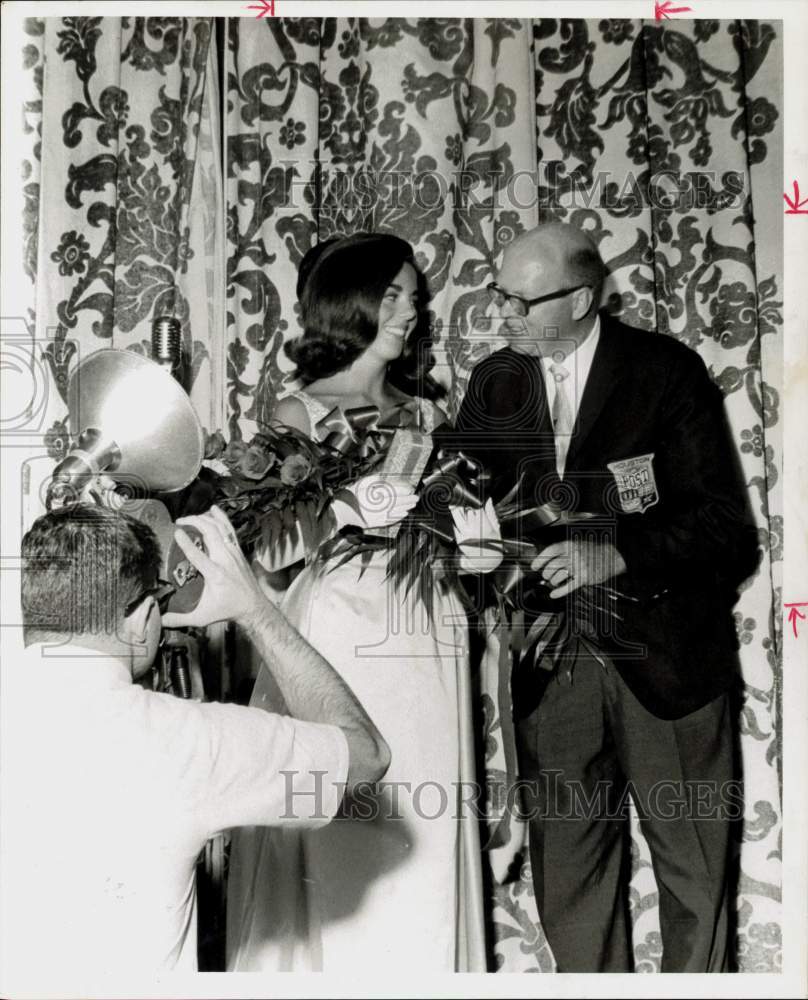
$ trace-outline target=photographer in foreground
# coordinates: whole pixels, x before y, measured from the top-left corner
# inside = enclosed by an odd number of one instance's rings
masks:
[[[3,839],[2,963],[9,978],[29,974],[38,967],[72,977],[196,968],[196,859],[209,836],[239,825],[326,825],[354,785],[379,780],[389,765],[388,746],[342,679],[262,595],[226,517],[216,507],[203,516],[184,519],[202,532],[205,554],[179,529],[176,540],[206,580],[200,605],[189,615],[160,614],[160,550],[151,529],[125,514],[82,504],[47,514],[37,520],[22,542],[25,654],[2,665]],[[197,703],[146,690],[134,682],[148,671],[157,651],[162,627],[200,626],[233,619],[245,630],[275,677],[292,717],[229,704]],[[294,775],[294,798],[288,796],[288,774]]]

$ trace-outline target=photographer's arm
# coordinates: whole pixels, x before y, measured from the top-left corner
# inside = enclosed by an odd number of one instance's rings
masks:
[[[239,547],[232,527],[223,513],[215,507],[205,515],[183,519],[178,523],[192,525],[202,533],[207,553],[200,551],[183,531],[177,530],[176,538],[187,557],[205,578],[205,586],[199,606],[188,614],[167,613],[163,618],[164,627],[204,626],[217,621],[234,620],[243,627],[276,680],[291,715],[302,720],[339,726],[343,731],[349,748],[348,792],[357,784],[379,780],[389,767],[390,756],[387,744],[347,685],[320,654],[296,631],[276,608],[265,599]]]
[[[386,743],[347,685],[320,654],[295,630],[272,604],[264,602],[239,620],[260,656],[274,676],[291,715],[304,721],[327,723],[339,726],[345,734],[349,748],[348,792],[357,784],[379,780],[389,768],[390,753]]]

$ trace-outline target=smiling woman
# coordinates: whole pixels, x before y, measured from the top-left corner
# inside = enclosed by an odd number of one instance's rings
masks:
[[[418,296],[416,272],[412,264],[405,262],[398,273],[385,292],[380,305],[377,331],[377,335],[371,346],[372,351],[386,361],[396,360],[401,354],[407,337],[415,327],[417,319]]]
[[[440,389],[427,374],[432,359],[426,348],[427,334],[420,310],[426,296],[423,278],[414,266],[412,246],[404,240],[388,234],[359,233],[347,238],[318,244],[302,261],[298,289],[304,321],[304,336],[285,345],[286,354],[297,364],[296,376],[307,386],[319,379],[336,379],[334,384],[340,394],[358,383],[357,374],[349,376],[346,370],[368,349],[362,371],[374,357],[389,367],[379,369],[372,392],[381,398],[371,401],[384,403],[384,383],[405,393],[436,397]]]
[[[431,300],[386,368],[381,404],[426,408],[434,386],[420,363],[429,323],[451,412],[458,413],[473,369],[505,329],[516,354],[527,325],[504,300],[491,320],[486,284],[494,279],[504,248],[539,222],[562,219],[591,234],[610,272],[602,304],[626,324],[677,339],[699,353],[724,395],[764,550],[759,572],[744,588],[737,610],[745,682],[741,738],[749,819],[738,840],[737,957],[740,971],[779,971],[783,840],[781,774],[783,649],[779,604],[784,550],[782,444],[784,422],[782,228],[796,223],[764,207],[783,204],[783,42],[789,20],[506,18],[228,17],[24,17],[30,5],[6,5],[3,77],[19,140],[3,144],[12,180],[4,196],[18,201],[4,228],[4,305],[34,340],[32,413],[53,461],[61,461],[69,444],[65,396],[70,374],[86,355],[102,346],[148,355],[150,319],[164,313],[180,318],[192,400],[202,423],[238,444],[252,439],[273,417],[310,422],[299,395],[278,402],[289,366],[282,346],[302,333],[294,277],[306,279],[337,239],[364,229],[398,234],[409,242],[388,268],[381,243],[360,240],[334,279],[339,306],[373,292],[364,336],[346,357],[343,340],[298,340],[295,360],[313,411],[318,379],[335,393],[370,343],[394,355],[397,324],[379,334],[379,305],[406,263],[415,261],[418,289],[428,282]],[[553,967],[525,862],[519,877],[487,893],[493,971],[552,971]],[[661,950],[651,856],[636,827],[632,848],[635,967],[644,971],[659,969]],[[505,766],[500,713],[487,691],[478,701],[487,769],[494,778]],[[556,273],[534,288],[499,270],[502,291],[529,299],[587,281]],[[20,490],[27,511],[39,513],[38,454]],[[576,295],[529,309],[547,328]],[[351,331],[359,319],[337,316],[322,329]],[[146,397],[135,400],[138,419],[149,409]],[[354,405],[347,394],[325,405]]]
[[[388,555],[381,551],[305,567],[283,595],[282,612],[336,668],[384,733],[391,750],[391,766],[379,788],[346,806],[346,815],[313,838],[285,831],[283,837],[259,829],[238,831],[233,841],[228,904],[228,966],[235,971],[375,971],[380,974],[415,960],[420,972],[485,971],[481,866],[476,817],[459,796],[475,780],[466,618],[452,586],[437,584],[426,597],[388,580]],[[374,408],[380,424],[429,434],[443,417],[429,400],[405,393],[401,386],[418,381],[419,278],[408,243],[390,235],[362,234],[313,248],[302,262],[300,286],[304,335],[288,347],[305,388],[285,395],[276,406],[275,419],[319,440]],[[261,668],[250,703],[265,708],[279,708],[268,670]],[[410,486],[397,513],[389,503],[386,525],[397,524],[415,500]],[[277,546],[261,548],[257,560],[269,571],[279,568]],[[382,493],[391,482],[375,478],[377,490]],[[363,504],[368,526],[371,505]]]

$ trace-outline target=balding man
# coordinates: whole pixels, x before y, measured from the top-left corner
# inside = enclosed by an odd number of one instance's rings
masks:
[[[553,656],[524,651],[515,664],[511,684],[520,777],[528,783],[529,846],[538,910],[560,971],[629,971],[633,968],[628,899],[630,861],[626,807],[630,794],[637,806],[659,887],[664,971],[722,971],[730,968],[730,822],[742,809],[734,758],[732,691],[738,676],[737,645],[731,612],[738,585],[756,566],[757,541],[724,418],[721,395],[698,355],[673,338],[631,328],[598,311],[605,270],[596,246],[587,235],[571,225],[552,223],[523,234],[506,248],[498,275],[488,287],[507,345],[474,368],[458,420],[462,444],[488,467],[495,500],[518,484],[521,504],[590,515],[574,524],[525,530],[538,549],[520,594],[527,627],[544,612],[557,640]]]

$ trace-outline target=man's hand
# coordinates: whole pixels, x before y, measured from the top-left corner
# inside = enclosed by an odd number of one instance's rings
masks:
[[[192,526],[201,532],[207,553],[201,551],[179,526],[175,534],[176,541],[188,559],[204,577],[204,587],[200,601],[194,610],[186,614],[168,612],[161,618],[165,628],[179,628],[189,626],[204,626],[220,621],[234,620],[244,625],[269,606],[239,546],[234,529],[226,515],[215,505],[207,514],[179,519],[176,524]]]
[[[350,495],[341,500],[338,494],[332,502],[332,509],[339,528],[354,525],[364,528],[380,528],[389,526],[403,519],[418,502],[418,495],[414,492],[414,488],[405,478],[390,475],[384,476],[371,474],[344,488],[344,492]]]
[[[590,540],[572,539],[550,545],[543,549],[532,563],[531,568],[540,574],[544,583],[551,588],[549,595],[553,599],[562,597],[583,586],[597,584],[626,571],[626,564],[618,550],[609,542],[601,543]]]

